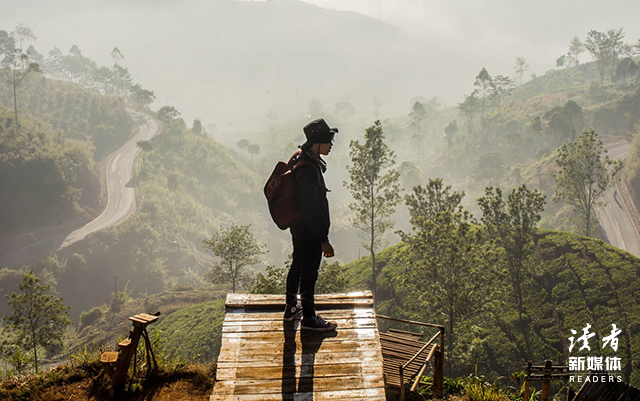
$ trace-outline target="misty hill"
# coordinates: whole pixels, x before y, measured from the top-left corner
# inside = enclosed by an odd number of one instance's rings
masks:
[[[124,103],[121,99],[102,96],[72,84],[51,80],[35,74],[26,77],[18,88],[18,96],[20,131],[16,132],[11,75],[9,69],[1,69],[0,74],[0,113],[3,122],[0,128],[0,145],[2,156],[0,160],[0,202],[3,206],[0,212],[0,238],[4,238],[33,229],[68,221],[76,217],[99,212],[101,206],[100,175],[93,164],[131,134],[132,123],[123,108]]]
[[[77,23],[70,43],[58,43],[64,51],[74,43],[83,49],[110,46],[103,54],[105,59],[116,44],[124,55],[123,64],[146,85],[154,89],[160,104],[174,104],[191,121],[194,116],[200,116],[205,124],[214,123],[223,131],[252,129],[264,126],[267,110],[273,110],[285,120],[308,114],[308,104],[314,96],[320,99],[326,111],[332,111],[338,101],[349,100],[357,110],[370,114],[372,96],[383,99],[385,109],[391,114],[408,106],[409,98],[430,90],[428,74],[438,57],[393,26],[357,13],[328,10],[299,1],[254,2],[189,0],[180,2],[116,1],[107,5],[80,3],[69,17],[62,8],[52,7],[50,13],[71,18]],[[86,38],[79,38],[74,32],[91,32]],[[44,55],[47,51],[36,42],[34,46]],[[76,13],[84,13],[82,19],[76,17]]]
[[[535,262],[523,275],[521,284],[525,295],[524,320],[531,330],[524,329],[518,321],[518,310],[509,298],[510,286],[504,272],[496,265],[470,267],[474,280],[484,284],[474,290],[483,294],[477,304],[467,306],[468,310],[455,319],[455,349],[453,353],[453,375],[467,374],[477,368],[478,374],[507,375],[525,368],[528,353],[534,362],[551,359],[558,364],[567,363],[570,329],[581,332],[587,322],[596,334],[592,341],[593,354],[619,357],[623,360],[621,374],[637,386],[640,381],[640,376],[637,368],[640,337],[636,328],[640,320],[638,294],[640,290],[640,259],[626,252],[598,240],[560,231],[540,230],[534,237]],[[380,295],[375,308],[381,314],[437,324],[447,324],[445,310],[434,307],[416,309],[417,302],[423,298],[429,305],[429,298],[434,306],[437,302],[435,293],[411,294],[407,280],[407,269],[423,269],[420,265],[412,265],[406,258],[407,246],[401,243],[379,253],[376,258],[382,271],[378,282]],[[369,288],[370,272],[370,257],[343,266],[340,278],[348,280],[351,289]],[[603,337],[610,335],[613,323],[621,330],[620,346],[616,352],[609,348],[602,350]],[[583,356],[574,349],[570,356]]]
[[[201,285],[211,266],[212,259],[203,250],[201,241],[234,222],[249,224],[262,243],[268,238],[267,228],[268,220],[261,193],[261,181],[243,159],[201,132],[197,133],[187,127],[181,118],[167,118],[163,122],[166,129],[151,141],[151,148],[142,152],[137,165],[139,193],[137,213],[119,225],[96,233],[83,240],[60,251],[55,255],[32,264],[36,271],[52,275],[56,282],[56,290],[63,295],[74,319],[87,309],[109,302],[115,287],[135,298],[150,295],[177,287]],[[6,272],[0,281],[0,288],[14,289],[18,274]]]

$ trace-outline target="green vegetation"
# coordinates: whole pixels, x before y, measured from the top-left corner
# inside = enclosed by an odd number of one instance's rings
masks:
[[[395,164],[395,155],[386,144],[381,123],[377,120],[373,125],[366,129],[365,140],[362,144],[357,140],[352,140],[349,145],[352,165],[347,167],[351,181],[343,184],[349,189],[354,200],[349,206],[354,215],[352,219],[353,225],[361,231],[364,247],[370,252],[372,267],[372,290],[375,297],[377,293],[376,278],[377,280],[376,252],[384,242],[384,232],[393,227],[393,222],[389,217],[395,212],[394,208],[400,199],[399,190],[399,172],[392,168]]]
[[[248,266],[257,264],[259,260],[258,256],[266,252],[255,239],[253,234],[250,229],[250,226],[237,226],[233,223],[229,228],[220,230],[221,232],[208,239],[203,240],[204,247],[212,252],[219,260],[213,266],[211,272],[204,277],[212,283],[231,283],[233,293],[242,286],[246,286],[253,278],[245,270]]]
[[[579,214],[580,226],[584,228],[583,235],[591,236],[597,223],[595,211],[596,206],[602,205],[600,199],[615,183],[616,175],[623,168],[622,160],[611,160],[603,149],[603,144],[592,129],[583,131],[576,141],[564,145],[559,149],[556,161],[560,169],[556,177],[556,194],[558,198],[575,207]]]
[[[181,309],[172,313],[153,326],[150,335],[153,336],[158,333],[162,350],[167,358],[189,363],[194,361],[208,363],[216,360],[220,350],[222,333],[222,326],[225,310],[225,303],[224,299],[203,303]]]
[[[20,132],[17,136],[13,127],[15,123],[12,114],[0,106],[0,201],[3,206],[0,210],[0,238],[5,238],[12,233],[17,233],[25,229],[74,217],[81,213],[80,204],[95,204],[99,199],[99,192],[95,188],[95,182],[99,179],[93,171],[93,164],[90,150],[85,143],[68,137],[60,132],[56,132],[26,116],[22,119]]]
[[[451,351],[452,376],[464,374],[479,366],[483,374],[494,378],[524,369],[527,360],[540,361],[551,359],[557,364],[568,363],[568,340],[571,328],[580,331],[588,322],[596,334],[592,348],[600,350],[603,357],[615,355],[611,348],[602,349],[602,338],[610,334],[612,323],[623,330],[620,336],[620,346],[615,354],[622,359],[622,377],[637,386],[640,382],[637,368],[640,338],[635,328],[638,323],[638,299],[636,295],[640,288],[637,268],[640,259],[598,240],[563,232],[540,230],[533,234],[533,254],[528,259],[526,274],[522,276],[523,302],[523,314],[520,318],[511,278],[500,260],[503,248],[481,243],[474,246],[485,247],[484,258],[456,273],[467,277],[466,286],[474,285],[474,292],[463,296],[476,296],[469,305],[474,312],[457,315],[454,321],[455,349]],[[431,287],[420,287],[421,283],[429,283],[429,275],[416,282],[411,281],[418,273],[419,263],[408,264],[405,255],[412,249],[403,244],[399,244],[380,253],[378,259],[381,266],[379,300],[376,308],[378,313],[438,324],[448,325],[447,309],[437,306],[437,295]],[[349,281],[349,289],[367,289],[368,262],[364,259],[344,266],[343,276]],[[439,286],[440,281],[433,279],[430,286]],[[413,297],[406,292],[411,288],[415,288]],[[424,308],[418,308],[418,302],[424,302]],[[571,356],[583,355],[574,351]],[[466,287],[460,291],[470,291]]]
[[[62,339],[67,326],[72,325],[68,317],[68,307],[63,304],[62,299],[48,294],[52,286],[39,284],[40,278],[36,277],[32,271],[22,275],[22,280],[18,287],[21,293],[17,294],[6,295],[7,302],[13,311],[11,315],[3,317],[6,326],[4,334],[11,344],[17,344],[27,351],[31,351],[33,356],[33,365],[37,374],[39,360],[38,353],[39,347],[54,351],[62,346]]]

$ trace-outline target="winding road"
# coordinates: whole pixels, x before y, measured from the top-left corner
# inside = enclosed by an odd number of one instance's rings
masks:
[[[636,256],[640,256],[640,233],[634,221],[634,217],[637,213],[622,183],[617,183],[614,187],[609,190],[604,196],[605,205],[597,209],[598,217],[601,225],[607,237],[609,243]],[[629,154],[629,144],[626,142],[606,146],[610,158],[625,160]]]
[[[82,240],[89,234],[120,223],[136,211],[135,190],[135,180],[133,174],[133,164],[137,155],[142,150],[136,146],[138,141],[148,140],[160,132],[161,127],[159,123],[147,113],[130,108],[126,109],[139,129],[137,135],[130,139],[120,148],[112,154],[106,165],[106,179],[108,191],[108,201],[105,210],[96,218],[88,222],[82,219],[78,219],[59,226],[49,227],[15,238],[0,245],[0,267],[16,267],[47,255]]]

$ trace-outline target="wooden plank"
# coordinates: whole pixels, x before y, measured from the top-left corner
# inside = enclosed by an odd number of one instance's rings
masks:
[[[315,391],[330,391],[338,389],[352,389],[363,388],[363,378],[359,375],[346,377],[345,376],[337,377],[308,377],[305,383],[299,384],[297,378],[286,378],[282,380],[256,380],[216,381],[214,390],[216,394],[232,394],[236,395],[251,394],[271,394],[294,390],[298,386],[306,387],[305,391],[311,388]]]
[[[291,398],[287,398],[280,393],[268,394],[254,394],[236,395],[212,394],[210,401],[280,401],[288,399],[299,401],[310,401],[341,400],[358,401],[385,400],[385,393],[383,387],[375,387],[366,389],[354,390],[315,391],[313,393],[301,391],[292,393]]]
[[[100,361],[103,363],[116,363],[118,358],[118,352],[103,352],[101,355]]]
[[[315,400],[343,399],[385,401],[383,370],[384,366],[371,293],[360,293],[316,295],[316,306],[325,319],[338,322],[339,326],[337,331],[326,333],[300,331],[300,322],[286,323],[282,321],[284,295],[229,294],[227,298],[227,310],[223,327],[221,352],[219,357],[215,387],[211,397],[211,401],[242,400],[250,401],[278,399]]]
[[[261,310],[257,311],[246,311],[243,313],[230,313],[225,315],[225,322],[240,321],[238,322],[249,321],[278,321],[282,322],[283,311],[279,310],[275,311],[271,311]],[[375,318],[375,314],[372,309],[368,309],[357,310],[349,309],[331,310],[322,311],[321,315],[328,320],[356,318]]]
[[[246,379],[257,380],[279,380],[286,376],[289,378],[294,377],[299,379],[305,377],[309,372],[313,372],[314,377],[363,376],[363,374],[370,375],[381,372],[382,364],[378,365],[370,364],[363,367],[360,361],[354,363],[340,363],[320,364],[316,363],[308,364],[304,364],[296,363],[289,372],[288,367],[278,366],[273,365],[269,366],[240,366],[230,367],[218,366],[216,372],[216,380],[224,381],[227,380],[242,380]]]

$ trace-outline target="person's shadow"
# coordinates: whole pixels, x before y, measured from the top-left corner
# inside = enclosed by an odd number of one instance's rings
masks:
[[[300,338],[302,345],[302,350],[299,380],[296,384],[296,365],[295,360],[297,345],[295,341],[296,333],[296,328],[299,327],[300,321],[284,322],[283,326],[285,342],[283,348],[282,391],[282,401],[293,401],[296,399],[313,400],[314,382],[313,384],[315,357],[325,338],[337,337],[337,331],[333,330],[328,332],[319,332],[301,331]],[[300,397],[294,397],[297,393]],[[306,395],[301,398],[302,393]]]

